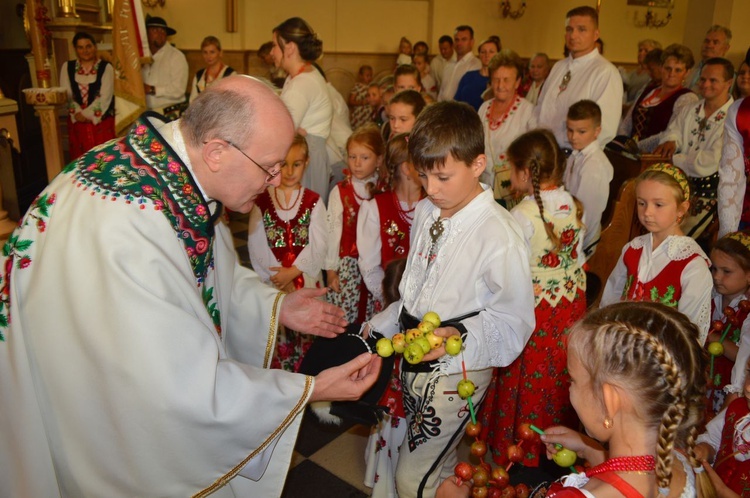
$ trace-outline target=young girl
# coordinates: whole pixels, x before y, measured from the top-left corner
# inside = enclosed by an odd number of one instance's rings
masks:
[[[418,116],[424,108],[426,104],[420,93],[414,90],[405,90],[397,93],[391,98],[388,107],[389,130],[391,136],[410,132]]]
[[[750,362],[746,362],[743,371],[744,379],[741,396],[729,403],[725,411],[720,413],[707,424],[705,433],[700,435],[697,439],[696,454],[698,458],[704,461],[704,466],[709,466],[708,462],[713,462],[713,467],[717,475],[713,481],[717,490],[717,496],[724,497],[734,496],[741,497],[750,495]]]
[[[350,118],[351,128],[354,130],[372,121],[372,108],[368,98],[368,87],[373,79],[373,68],[368,65],[364,65],[359,68],[358,75],[358,80],[355,84],[350,93],[348,101],[350,108]]]
[[[520,225],[531,251],[531,272],[535,298],[536,329],[520,356],[510,366],[496,369],[482,416],[483,424],[489,431],[488,444],[498,465],[507,465],[507,447],[516,441],[518,427],[532,420],[540,427],[560,424],[574,427],[576,418],[568,400],[568,381],[565,374],[566,363],[565,342],[569,329],[586,311],[585,293],[586,281],[583,265],[581,213],[574,198],[561,186],[566,160],[552,133],[547,130],[540,129],[525,133],[512,142],[507,151],[511,169],[512,188],[527,195],[511,212]],[[539,455],[545,451],[541,444],[525,446],[523,465],[535,467],[539,465]]]
[[[750,301],[748,295],[750,287],[750,236],[743,232],[733,232],[723,237],[714,244],[711,253],[711,268],[714,284],[712,311],[713,326],[706,342],[706,347],[715,342],[721,342],[724,354],[713,358],[713,369],[709,368],[709,416],[712,416],[743,392],[744,366],[750,356],[750,321],[747,316],[750,311]],[[730,329],[722,342],[722,338],[728,324]],[[731,315],[726,314],[727,307],[732,309]],[[727,393],[730,399],[725,400]]]
[[[364,321],[372,315],[374,308],[374,302],[363,281],[357,265],[358,252],[357,243],[357,219],[361,204],[372,197],[372,192],[379,180],[378,171],[383,162],[384,146],[380,132],[375,126],[366,126],[355,131],[347,141],[348,163],[347,178],[332,189],[330,196],[328,218],[328,247],[325,267],[327,271],[327,282],[331,291],[327,294],[329,302],[341,307],[346,313],[346,320],[351,323]]]
[[[256,203],[250,214],[248,242],[248,250],[252,266],[262,279],[280,289],[289,292],[304,287],[321,287],[321,271],[326,253],[326,209],[318,194],[302,186],[301,181],[309,161],[307,144],[303,136],[297,135],[292,144],[281,172],[281,183],[278,187],[270,186],[256,199]],[[312,336],[281,328],[271,368],[280,368],[296,372],[300,360],[311,343]]]
[[[693,498],[715,496],[707,475],[702,470],[695,442],[704,413],[706,385],[704,373],[705,358],[695,338],[698,333],[697,327],[681,313],[657,303],[643,302],[623,302],[593,311],[574,326],[568,338],[567,363],[571,379],[570,400],[588,436],[564,427],[547,427],[541,438],[546,444],[547,454],[550,458],[558,451],[556,444],[563,445],[591,465],[584,473],[570,475],[551,485],[547,491],[539,487],[532,495],[558,498],[633,497]],[[443,483],[438,498],[469,497],[467,486],[457,487],[454,477]],[[600,443],[607,443],[607,452]]]
[[[712,284],[708,258],[692,238],[684,236],[679,225],[689,210],[690,190],[687,178],[682,170],[670,164],[660,163],[650,167],[636,178],[637,211],[639,220],[650,233],[635,238],[624,247],[620,259],[608,279],[601,300],[601,307],[622,300],[659,302],[676,308],[687,316],[697,325],[700,332],[699,343],[703,344],[708,333]]]
[[[415,54],[413,57],[413,62],[420,74],[420,78],[423,90],[433,101],[437,101],[437,94],[438,90],[437,83],[430,71],[431,69],[426,54]]]
[[[399,65],[412,64],[412,45],[410,41],[406,37],[402,37],[400,41],[399,48],[399,54],[397,60],[397,66]]]

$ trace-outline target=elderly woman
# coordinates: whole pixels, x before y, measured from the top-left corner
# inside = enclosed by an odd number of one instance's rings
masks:
[[[288,74],[280,96],[290,112],[296,129],[307,139],[309,163],[302,180],[302,184],[320,195],[328,203],[330,169],[326,147],[326,142],[331,132],[331,124],[333,116],[333,108],[325,78],[311,65],[322,55],[323,43],[305,20],[295,17],[286,20],[273,30],[273,44],[272,55],[276,66],[283,69]]]
[[[628,72],[623,68],[619,68],[622,79],[626,90],[624,94],[625,105],[631,105],[634,101],[638,94],[650,80],[648,68],[645,62],[645,57],[647,53],[655,49],[660,49],[661,45],[659,42],[651,39],[647,39],[638,42],[638,53],[637,58],[638,66],[635,70]]]
[[[482,65],[479,70],[469,71],[461,78],[455,95],[454,100],[467,103],[478,110],[483,103],[482,94],[487,89],[490,77],[489,66],[490,61],[500,50],[500,46],[496,38],[492,38],[485,41],[480,44],[478,51],[480,61]]]
[[[493,186],[495,199],[509,209],[517,203],[510,189],[510,165],[505,154],[506,149],[515,138],[527,131],[536,127],[536,120],[534,116],[534,105],[516,94],[521,82],[523,64],[515,52],[508,50],[502,50],[490,60],[488,67],[488,73],[490,77],[490,84],[494,97],[481,105],[478,112],[483,125],[485,136],[485,153],[487,157],[487,165],[482,177],[483,182]]]
[[[694,63],[693,55],[690,49],[684,45],[672,44],[665,49],[662,54],[662,76],[660,85],[647,86],[636,99],[634,104],[623,120],[618,131],[618,135],[623,135],[633,139],[638,143],[639,150],[643,152],[652,152],[659,144],[661,133],[665,131],[672,115],[684,106],[694,104],[699,98],[683,85],[685,77]]]
[[[222,50],[220,40],[213,36],[206,36],[202,42],[201,47],[202,56],[206,65],[205,68],[198,70],[192,81],[190,97],[189,101],[191,102],[213,82],[234,73],[234,69],[223,63],[222,58]]]
[[[66,62],[62,65],[59,85],[67,91],[68,99],[69,127],[68,125],[70,161],[76,159],[92,148],[115,137],[114,110],[114,72],[112,66],[98,57],[96,43],[90,33],[80,32],[72,38],[77,58]]]

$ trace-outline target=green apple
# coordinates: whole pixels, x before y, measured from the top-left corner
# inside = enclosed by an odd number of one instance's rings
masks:
[[[394,347],[392,343],[391,339],[385,338],[380,338],[376,343],[376,349],[379,356],[384,357],[390,357],[394,352]]]
[[[723,354],[724,350],[723,344],[721,342],[715,341],[717,342],[711,342],[708,346],[708,352],[713,356],[720,356]]]
[[[399,354],[403,353],[406,347],[406,342],[404,334],[400,333],[396,333],[391,339],[393,346],[395,352]]]
[[[426,354],[431,350],[431,345],[427,339],[426,337],[422,336],[415,339],[414,344],[418,344],[422,349],[423,353]]]
[[[410,343],[406,348],[403,354],[404,359],[411,364],[416,364],[422,361],[424,354],[422,347],[416,343]]]
[[[435,327],[431,322],[425,321],[423,321],[419,323],[417,327],[423,334],[427,334],[433,331],[434,331]]]
[[[436,349],[440,347],[443,343],[443,337],[435,335],[433,332],[430,332],[426,334],[426,338],[427,340],[430,344],[432,349]]]
[[[457,388],[458,394],[461,399],[466,399],[471,396],[472,396],[475,391],[475,384],[469,379],[463,379],[458,382]]]
[[[446,352],[452,356],[456,356],[461,352],[462,346],[462,338],[458,335],[452,335],[446,339],[445,344],[445,348]]]
[[[441,321],[439,315],[436,313],[431,311],[426,313],[425,314],[422,319],[423,322],[431,322],[435,329],[436,328],[440,327]]]
[[[415,339],[422,336],[424,334],[418,329],[414,328],[412,329],[408,329],[405,334],[406,343],[409,344],[413,343]]]
[[[564,448],[556,452],[553,459],[557,465],[561,466],[566,468],[574,465],[577,459],[577,455],[574,451]]]

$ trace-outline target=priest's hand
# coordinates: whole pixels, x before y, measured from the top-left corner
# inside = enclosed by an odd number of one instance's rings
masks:
[[[341,308],[321,300],[317,298],[325,296],[327,292],[326,288],[321,289],[303,288],[285,296],[282,302],[280,314],[280,322],[290,329],[324,337],[331,338],[343,332],[347,323],[344,312]]]
[[[316,376],[313,391],[309,401],[351,401],[359,399],[365,392],[373,386],[377,379],[383,361],[377,354],[363,353],[347,363],[324,370]]]

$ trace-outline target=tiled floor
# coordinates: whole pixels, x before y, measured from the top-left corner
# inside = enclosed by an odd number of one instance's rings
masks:
[[[340,427],[321,424],[309,411],[303,419],[296,446],[291,468],[282,498],[361,498],[370,496],[372,490],[363,485],[365,468],[364,454],[370,428],[360,425],[346,424]],[[249,259],[247,251],[247,217],[230,213],[230,226],[241,262],[249,266]],[[516,468],[511,474],[511,481],[515,484],[519,482],[533,483],[548,475],[530,469]],[[465,437],[459,446],[459,460],[470,461],[469,454],[470,444]],[[559,472],[551,468],[551,472]]]

